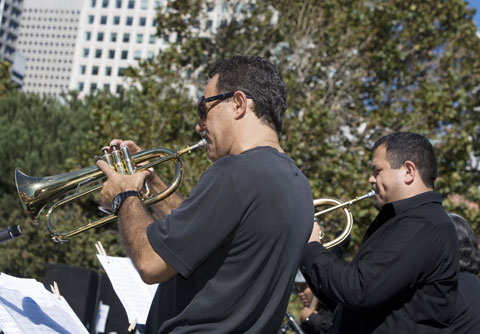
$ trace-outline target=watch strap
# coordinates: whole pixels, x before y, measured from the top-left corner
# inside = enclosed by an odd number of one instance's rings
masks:
[[[114,209],[114,213],[116,216],[119,211],[126,198],[130,197],[131,196],[135,196],[139,198],[140,198],[140,195],[138,191],[133,190],[129,190],[118,194],[115,196],[120,198],[120,201],[117,207],[115,208]]]

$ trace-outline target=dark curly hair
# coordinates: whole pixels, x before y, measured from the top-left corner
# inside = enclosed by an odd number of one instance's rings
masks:
[[[470,225],[464,218],[458,215],[453,213],[449,213],[449,216],[454,224],[457,234],[459,243],[460,257],[460,271],[467,271],[476,274],[480,273],[480,253],[478,247],[478,242],[477,238]]]
[[[409,132],[397,132],[385,136],[376,141],[373,148],[374,152],[380,145],[384,144],[386,148],[386,156],[392,169],[398,169],[408,160],[412,161],[418,170],[423,183],[434,190],[434,183],[437,177],[437,163],[433,147],[428,139],[420,134]]]
[[[218,93],[222,93],[233,92],[239,90],[253,97],[254,105],[254,111],[258,118],[264,121],[279,134],[282,129],[283,116],[287,106],[287,93],[286,88],[279,71],[275,66],[263,58],[256,56],[242,56],[238,55],[231,58],[224,59],[215,64],[209,71],[209,77],[211,78],[217,74],[219,75],[216,87]]]

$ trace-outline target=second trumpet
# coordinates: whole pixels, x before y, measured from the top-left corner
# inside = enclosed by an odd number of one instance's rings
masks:
[[[347,238],[350,233],[353,226],[353,217],[351,212],[349,209],[352,204],[363,199],[370,198],[375,196],[375,192],[373,190],[365,194],[357,197],[349,201],[343,202],[336,199],[324,198],[314,200],[314,207],[326,205],[332,205],[332,207],[321,211],[314,214],[315,220],[320,216],[335,210],[340,209],[342,210],[345,216],[346,220],[345,226],[342,232],[334,239],[328,242],[322,243],[325,248],[329,248],[333,247],[337,245]],[[319,235],[321,241],[324,237],[324,233],[322,229]]]

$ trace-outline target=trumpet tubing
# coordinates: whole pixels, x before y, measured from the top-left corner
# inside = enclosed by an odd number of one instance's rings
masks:
[[[38,225],[41,214],[50,203],[51,205],[46,214],[46,223],[53,240],[57,242],[65,242],[70,237],[91,229],[116,220],[116,216],[111,214],[68,232],[62,233],[55,230],[52,223],[52,213],[59,207],[101,189],[101,185],[92,186],[88,189],[80,192],[79,188],[105,179],[104,173],[95,165],[67,173],[44,177],[30,177],[17,168],[15,172],[15,180],[19,197],[25,213],[34,225]],[[164,199],[172,194],[180,184],[183,174],[183,163],[179,156],[205,146],[207,142],[203,139],[196,144],[177,151],[164,148],[157,148],[142,151],[132,156],[125,146],[108,153],[107,147],[102,149],[104,154],[102,158],[119,173],[128,174],[133,174],[172,160],[175,164],[175,177],[171,184],[158,194],[144,198],[143,205],[148,206]],[[74,190],[73,194],[65,195]]]
[[[359,196],[349,201],[343,202],[336,199],[325,198],[317,199],[313,200],[314,207],[326,205],[331,205],[331,207],[327,209],[315,213],[314,216],[315,220],[320,216],[335,210],[342,210],[345,216],[346,220],[345,226],[341,234],[334,239],[328,242],[322,243],[325,248],[331,248],[339,244],[347,238],[351,231],[353,226],[353,216],[350,210],[350,206],[354,203],[363,199],[370,198],[375,196],[375,192],[373,190],[361,196]],[[324,236],[323,229],[319,233],[319,239],[322,240]]]

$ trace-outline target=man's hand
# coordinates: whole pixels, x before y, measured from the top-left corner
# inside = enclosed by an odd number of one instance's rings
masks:
[[[135,142],[131,140],[114,139],[110,141],[110,146],[116,145],[119,147],[123,146],[127,146],[131,154],[133,155],[141,151],[143,150],[135,143]]]
[[[151,171],[144,171],[135,173],[131,175],[125,174],[120,174],[113,170],[104,160],[99,160],[96,164],[103,172],[108,179],[103,184],[101,194],[101,204],[104,208],[109,209],[112,207],[112,203],[113,199],[117,194],[130,190],[134,190],[140,192],[144,184],[145,180],[149,175]]]
[[[321,242],[319,236],[320,230],[320,226],[314,219],[313,224],[313,228],[311,234],[311,235],[308,242]]]

